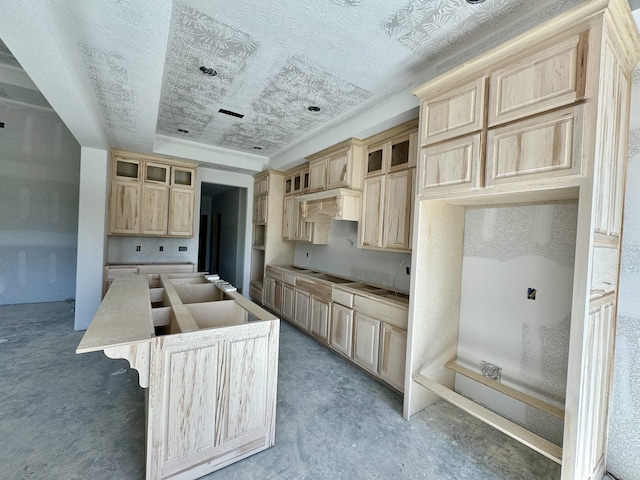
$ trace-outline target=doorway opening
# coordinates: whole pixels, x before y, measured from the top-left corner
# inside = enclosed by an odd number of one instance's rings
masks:
[[[202,183],[200,210],[200,227],[198,257],[198,271],[214,273],[235,286],[241,291],[244,278],[244,257],[247,189],[238,187],[208,183]]]

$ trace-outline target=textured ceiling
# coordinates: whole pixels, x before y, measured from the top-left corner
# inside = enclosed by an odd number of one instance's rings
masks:
[[[62,0],[42,3],[26,0],[34,5],[26,15],[33,15],[35,21],[21,20],[35,28],[36,15],[49,24],[66,56],[62,60],[78,82],[77,90],[86,90],[110,147],[152,153],[159,137],[248,154],[271,157],[341,119],[352,117],[407,87],[413,77],[448,58],[450,63],[465,61],[465,57],[496,44],[496,36],[508,38],[579,3],[584,0],[488,0],[483,4],[471,5],[462,0],[275,0],[256,2],[252,0]],[[201,74],[199,66],[213,67],[218,73],[214,78]],[[245,115],[242,119],[218,113],[221,108]],[[0,61],[8,56],[8,48],[0,42]],[[14,33],[12,42],[29,41],[29,31],[23,38]],[[17,95],[4,89],[0,83],[0,95]],[[318,113],[307,110],[311,104],[322,108]]]

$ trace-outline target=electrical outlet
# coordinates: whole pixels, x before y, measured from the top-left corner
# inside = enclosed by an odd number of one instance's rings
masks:
[[[496,365],[489,363],[485,361],[480,361],[480,369],[483,376],[490,378],[497,381],[501,381],[502,368]]]
[[[178,249],[179,252],[186,252],[187,250],[187,246],[179,246]]]
[[[142,246],[138,245],[136,247],[136,252],[140,252],[141,251],[141,247]]]
[[[159,246],[159,251],[162,252],[164,251],[164,247],[163,246]]]

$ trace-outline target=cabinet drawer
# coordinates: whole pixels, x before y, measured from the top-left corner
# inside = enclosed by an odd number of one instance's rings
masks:
[[[335,302],[345,306],[351,308],[353,307],[353,303],[354,295],[350,293],[334,288],[332,288],[331,298],[333,302]]]
[[[487,135],[487,151],[486,186],[525,180],[580,174],[582,149],[583,106],[577,106],[532,118],[490,130]]]
[[[442,96],[433,99],[423,100],[421,107],[421,116],[423,120],[420,145],[428,145],[481,130],[483,126],[483,110],[485,102],[486,78],[484,77],[458,88]]]
[[[394,306],[381,302],[357,295],[354,298],[354,310],[379,318],[383,318],[388,323],[406,330],[408,323],[408,309]]]
[[[447,191],[462,191],[480,187],[480,167],[482,156],[481,133],[471,135],[422,149],[420,154],[418,179],[418,195]]]
[[[285,271],[283,273],[283,281],[287,284],[294,286],[296,285],[296,274]]]
[[[310,279],[305,276],[301,275],[296,278],[296,288],[316,296],[330,301],[331,297],[331,291],[332,289],[330,284],[320,283]]]
[[[283,280],[284,274],[283,270],[275,266],[269,265],[267,265],[265,269],[265,275],[276,280],[281,281]]]
[[[572,103],[584,97],[586,61],[586,49],[587,39],[585,33],[573,37],[561,43],[520,60],[492,73],[490,79],[489,112],[489,127]]]

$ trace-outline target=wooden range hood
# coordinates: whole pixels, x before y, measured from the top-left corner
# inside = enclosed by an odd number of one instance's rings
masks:
[[[339,188],[300,196],[297,199],[300,206],[301,215],[304,221],[320,223],[329,223],[332,218],[337,220],[360,221],[360,216],[362,197],[362,192],[355,190]]]

